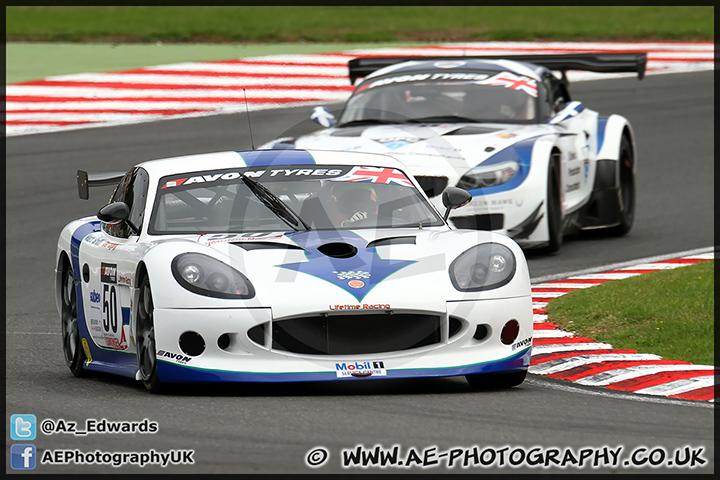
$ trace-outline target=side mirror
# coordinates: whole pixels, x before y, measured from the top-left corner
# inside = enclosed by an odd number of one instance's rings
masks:
[[[118,224],[128,219],[130,214],[130,210],[127,204],[123,202],[113,202],[102,207],[96,216],[103,222],[111,224]]]
[[[572,101],[565,106],[562,110],[549,120],[548,124],[558,124],[568,119],[576,116],[584,110],[585,108],[582,102],[576,101]]]
[[[334,116],[327,107],[315,107],[312,112],[310,118],[315,122],[326,128],[334,126],[337,122]]]
[[[442,192],[442,199],[443,205],[447,208],[443,218],[447,221],[450,211],[453,209],[459,208],[469,203],[472,199],[472,195],[466,190],[456,187],[449,187]]]
[[[118,224],[124,222],[126,222],[136,235],[139,235],[139,229],[129,220],[130,214],[129,206],[123,202],[113,202],[102,207],[98,212],[97,217],[103,222],[111,224]]]

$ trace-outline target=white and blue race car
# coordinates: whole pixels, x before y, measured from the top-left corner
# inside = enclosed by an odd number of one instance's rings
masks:
[[[142,162],[125,173],[91,174],[78,170],[79,197],[89,198],[89,187],[116,184],[112,198],[96,215],[70,222],[61,232],[57,248],[55,286],[65,361],[76,377],[91,370],[127,376],[142,381],[151,393],[171,383],[349,381],[365,378],[395,378],[464,376],[476,388],[508,388],[523,382],[529,365],[532,339],[532,303],[528,268],[522,249],[509,237],[491,232],[452,229],[445,220],[450,211],[468,202],[471,196],[461,189],[447,188],[444,215],[437,211],[398,160],[378,154],[295,150],[260,150],[201,154]]]
[[[612,234],[625,235],[632,227],[635,208],[634,180],[637,161],[635,138],[629,120],[617,114],[603,115],[584,107],[580,101],[570,101],[566,70],[588,70],[596,72],[635,72],[643,78],[647,54],[615,54],[528,55],[509,57],[440,57],[360,58],[349,61],[350,82],[362,78],[337,119],[326,107],[315,107],[311,118],[326,128],[298,138],[282,137],[261,147],[341,150],[390,154],[405,164],[435,205],[441,209],[441,192],[449,185],[462,188],[473,194],[470,206],[451,215],[450,220],[457,228],[492,230],[511,236],[524,248],[541,248],[549,254],[560,249],[564,235],[582,230],[605,228]],[[552,71],[563,72],[560,79]]]

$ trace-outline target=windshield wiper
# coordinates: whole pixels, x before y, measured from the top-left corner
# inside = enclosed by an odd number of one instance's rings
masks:
[[[310,226],[296,213],[279,198],[263,185],[256,181],[242,174],[240,177],[255,196],[277,216],[295,230],[299,230],[298,225],[301,224],[307,232],[311,230]]]
[[[454,115],[448,115],[446,116],[431,116],[419,118],[408,119],[405,123],[436,123],[440,122],[444,123],[457,122],[478,123],[478,120],[460,116]]]

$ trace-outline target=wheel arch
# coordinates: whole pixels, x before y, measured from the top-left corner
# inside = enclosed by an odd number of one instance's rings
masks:
[[[633,152],[633,167],[637,162],[637,152],[634,132],[632,126],[626,118],[619,115],[611,115],[607,117],[598,117],[598,135],[599,147],[596,158],[599,160],[618,160],[620,156],[620,151],[623,137],[627,138],[630,142]]]

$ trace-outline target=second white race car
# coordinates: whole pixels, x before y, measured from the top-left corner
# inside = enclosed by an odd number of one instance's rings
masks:
[[[542,248],[549,253],[559,250],[565,234],[583,230],[604,228],[619,236],[630,232],[635,210],[635,173],[637,162],[636,140],[629,120],[618,114],[603,115],[570,98],[566,70],[588,70],[596,72],[636,72],[640,79],[644,74],[647,54],[617,54],[532,55],[501,59],[484,57],[357,58],[349,63],[351,83],[363,76],[337,120],[326,107],[316,107],[311,118],[327,128],[298,138],[278,138],[260,148],[289,148],[357,151],[390,154],[406,165],[435,205],[441,208],[441,192],[448,186],[462,187],[473,195],[469,206],[449,217],[455,227],[495,231],[508,235],[525,248]],[[562,72],[560,79],[553,72]]]

